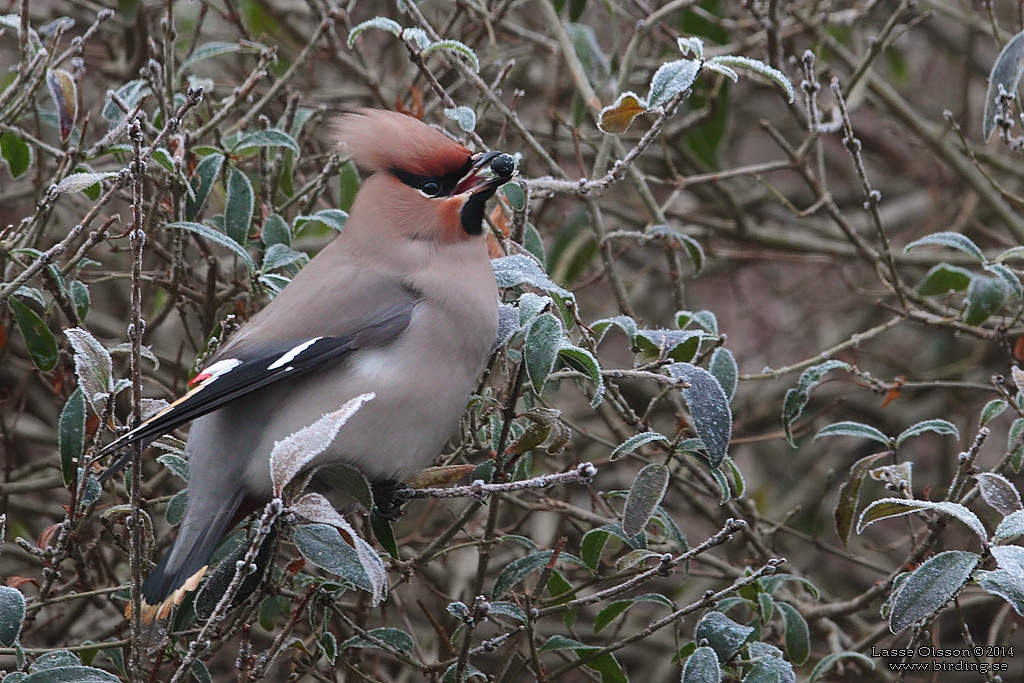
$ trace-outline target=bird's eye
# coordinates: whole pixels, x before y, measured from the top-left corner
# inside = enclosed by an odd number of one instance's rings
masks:
[[[440,183],[435,180],[428,180],[423,183],[421,190],[426,194],[430,196],[437,196],[440,191]]]

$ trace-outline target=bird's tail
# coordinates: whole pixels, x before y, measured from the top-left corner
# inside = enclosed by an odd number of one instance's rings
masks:
[[[178,535],[169,551],[144,581],[141,590],[143,601],[142,618],[147,623],[166,618],[172,607],[180,603],[187,593],[195,589],[205,574],[209,560],[222,537],[237,520],[244,497],[240,491],[234,496],[221,502],[221,506],[213,515],[189,514],[193,510],[187,510]]]

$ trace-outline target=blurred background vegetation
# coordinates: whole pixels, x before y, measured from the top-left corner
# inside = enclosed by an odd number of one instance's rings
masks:
[[[0,511],[6,515],[0,569],[0,664],[11,680],[442,680],[801,680],[1015,680],[1021,676],[1024,559],[1016,554],[1024,409],[1015,368],[1024,356],[1019,252],[1024,236],[1020,141],[1013,136],[1013,97],[994,99],[988,73],[1023,21],[1018,3],[938,0],[841,2],[757,0],[428,0],[418,4],[320,0],[0,0]],[[132,419],[180,395],[216,344],[265,303],[341,229],[360,174],[332,145],[329,117],[361,106],[399,110],[442,128],[469,146],[519,154],[519,176],[494,202],[489,241],[504,299],[515,313],[459,432],[439,461],[442,480],[516,481],[595,464],[594,480],[457,500],[413,500],[393,528],[371,524],[363,506],[344,507],[349,522],[382,553],[389,597],[376,607],[360,575],[310,561],[311,529],[281,522],[227,616],[204,627],[198,600],[177,611],[166,638],[134,632],[124,613],[131,588],[128,518],[143,517],[141,573],[168,545],[184,505],[181,440],[166,438],[146,455],[137,512],[121,481],[100,487],[89,455]],[[981,647],[972,672],[896,673],[872,649]],[[1022,60],[1010,43],[998,83],[1013,92]],[[230,566],[245,548],[242,529],[220,554]]]

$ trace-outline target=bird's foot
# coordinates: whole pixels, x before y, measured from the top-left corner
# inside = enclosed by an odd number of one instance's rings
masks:
[[[411,488],[404,483],[394,480],[384,480],[371,483],[375,505],[375,512],[388,521],[394,521],[400,518],[402,512],[401,508],[410,498]]]

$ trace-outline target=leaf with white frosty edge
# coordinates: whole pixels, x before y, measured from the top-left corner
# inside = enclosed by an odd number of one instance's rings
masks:
[[[112,377],[112,361],[108,351],[85,328],[70,328],[63,331],[73,350],[77,377],[87,400],[91,403],[98,414],[102,414],[105,401],[114,389]]]
[[[379,556],[368,543],[363,540],[322,494],[310,493],[305,495],[291,507],[296,514],[311,521],[330,525],[337,528],[343,539],[354,548],[373,588],[372,594],[374,607],[381,601],[386,583],[386,571]]]
[[[936,502],[895,498],[884,498],[874,502],[864,509],[857,526],[857,534],[862,533],[865,528],[878,520],[907,515],[917,512],[933,511],[956,518],[973,530],[979,537],[983,544],[987,543],[987,531],[979,518],[970,510],[961,504],[943,501]]]
[[[275,443],[270,458],[270,470],[273,483],[275,496],[279,497],[285,486],[317,456],[325,450],[335,438],[339,430],[364,403],[375,398],[375,393],[369,392],[351,399],[337,410],[323,415],[319,420]]]

